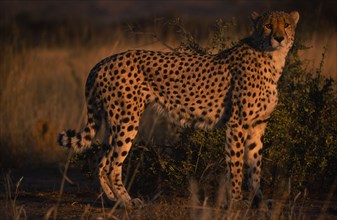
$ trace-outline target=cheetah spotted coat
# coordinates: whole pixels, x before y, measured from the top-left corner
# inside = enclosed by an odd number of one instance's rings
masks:
[[[110,146],[99,163],[99,180],[102,188],[109,200],[116,201],[121,201],[122,205],[129,207],[139,206],[141,202],[137,199],[132,200],[122,182],[122,165],[138,132],[140,119],[148,104],[153,103],[175,121],[183,126],[203,128],[224,127],[226,131],[226,160],[228,167],[228,182],[227,187],[230,200],[242,200],[241,190],[243,169],[244,162],[248,165],[248,179],[252,197],[261,197],[260,186],[262,138],[265,129],[266,123],[277,103],[277,82],[282,73],[286,56],[294,41],[294,31],[299,18],[298,12],[285,13],[272,11],[260,15],[256,13],[252,14],[254,29],[253,34],[233,47],[217,55],[203,55],[195,53],[164,52],[142,51],[129,51],[111,56],[103,60],[92,69],[86,82],[87,116],[87,124],[79,134],[73,130],[63,131],[59,136],[58,141],[60,145],[71,148],[76,152],[81,152],[90,147],[93,139],[102,124],[105,128],[104,144]]]

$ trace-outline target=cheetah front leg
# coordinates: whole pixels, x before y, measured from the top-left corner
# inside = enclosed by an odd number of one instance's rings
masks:
[[[238,201],[242,200],[242,194],[241,192],[243,167],[244,155],[244,144],[246,137],[246,131],[240,126],[233,124],[232,126],[228,124],[226,131],[226,161],[228,169],[230,176],[228,179],[229,193],[230,201],[228,202],[234,201]]]
[[[245,145],[245,160],[248,167],[248,177],[250,192],[250,201],[253,201],[254,205],[258,206],[258,205],[262,199],[262,193],[260,189],[260,177],[261,173],[262,153],[262,149],[263,145],[262,140],[266,126],[266,122],[260,122],[253,124],[248,130],[248,134],[247,139]]]

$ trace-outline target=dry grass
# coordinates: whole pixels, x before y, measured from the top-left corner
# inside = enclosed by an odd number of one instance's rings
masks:
[[[65,46],[55,47],[38,46],[34,47],[27,46],[18,51],[16,42],[11,45],[2,45],[3,52],[7,54],[2,61],[0,75],[1,89],[0,100],[1,108],[0,117],[2,122],[0,126],[0,141],[1,147],[0,165],[4,167],[22,167],[33,164],[37,165],[35,161],[52,162],[59,161],[64,155],[56,144],[56,137],[59,131],[69,127],[74,127],[83,121],[84,97],[84,85],[88,74],[93,65],[105,57],[131,48],[142,48],[160,50],[166,49],[161,43],[155,42],[149,46],[146,39],[143,43],[136,40],[127,41],[128,35],[124,34],[123,36],[116,36],[111,43],[107,43],[102,46],[94,47]],[[24,157],[29,158],[28,160],[20,161]]]
[[[324,61],[323,72],[324,75],[332,77],[336,82],[337,78],[337,67],[335,58],[337,57],[337,30],[334,28],[329,29],[331,30],[325,29],[317,31],[306,37],[307,38],[306,45],[310,47],[308,50],[304,50],[301,54],[303,59],[307,61],[307,69],[313,69],[318,68],[322,60],[322,54],[325,53],[325,57]]]
[[[15,187],[13,190],[13,183],[9,173],[7,173],[3,175],[3,183],[5,190],[4,189],[5,194],[5,198],[3,207],[0,208],[0,213],[4,213],[6,214],[1,217],[8,220],[16,220],[27,219],[28,215],[27,217],[26,211],[24,205],[18,205],[17,203],[17,199],[19,195],[19,188],[22,181],[24,177],[21,177],[15,185]]]
[[[57,199],[55,203],[45,213],[43,219],[119,219],[150,220],[165,219],[169,220],[206,219],[230,219],[234,220],[245,219],[273,220],[280,219],[298,220],[315,219],[334,219],[335,216],[327,211],[337,186],[337,180],[333,185],[329,194],[325,201],[322,201],[318,204],[307,199],[307,192],[299,193],[293,198],[289,198],[290,190],[285,186],[276,190],[280,191],[280,196],[271,200],[267,200],[261,208],[258,209],[248,208],[247,203],[237,204],[226,209],[221,208],[217,205],[211,204],[207,198],[200,199],[198,191],[198,184],[193,181],[190,182],[189,190],[190,194],[190,198],[183,198],[175,196],[156,196],[152,200],[147,202],[141,209],[131,210],[120,209],[116,206],[112,207],[108,207],[102,202],[97,203],[101,205],[88,204],[79,206],[77,205],[79,198],[71,198],[71,202],[65,203],[61,197],[67,197],[62,190],[64,184],[66,173],[64,174],[60,193],[53,193],[48,196],[51,198],[53,194]],[[10,174],[6,174],[1,181],[4,181],[6,197],[5,203],[0,203],[0,213],[3,219],[14,219],[20,220],[31,219],[26,212],[31,208],[28,204],[16,201],[20,196],[20,185],[23,180],[22,176],[13,187],[12,179]],[[224,200],[224,194],[219,193],[217,200],[220,201]],[[101,194],[95,199],[98,201],[102,200]],[[223,190],[220,187],[219,191]],[[65,211],[66,206],[68,211]]]

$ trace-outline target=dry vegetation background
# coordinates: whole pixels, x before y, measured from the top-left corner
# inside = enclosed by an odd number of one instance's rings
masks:
[[[83,118],[84,97],[83,96],[84,84],[88,73],[94,64],[104,57],[129,49],[169,50],[165,44],[177,47],[181,40],[175,28],[169,25],[169,21],[178,16],[182,18],[188,30],[201,42],[207,43],[216,18],[230,19],[235,17],[237,25],[228,36],[233,41],[248,35],[250,30],[248,20],[249,12],[253,10],[261,11],[277,7],[280,3],[270,1],[266,3],[259,1],[254,5],[246,1],[224,2],[174,1],[170,3],[166,1],[152,5],[148,2],[137,3],[128,1],[111,3],[107,1],[65,2],[52,1],[48,3],[37,1],[2,1],[1,8],[2,13],[0,27],[1,33],[0,100],[1,106],[0,145],[0,167],[21,167],[57,162],[64,156],[62,150],[56,146],[55,139],[57,132],[65,128],[79,126]],[[307,59],[307,68],[316,68],[321,60],[321,55],[326,47],[323,72],[337,79],[336,64],[336,42],[337,36],[335,18],[336,12],[331,8],[335,1],[309,1],[305,3],[298,1],[292,4],[284,2],[280,9],[302,10],[298,34],[311,48],[303,52],[303,59]]]
[[[207,44],[212,34],[212,26],[217,18],[230,20],[234,17],[237,24],[227,36],[232,40],[238,40],[250,33],[248,14],[254,10],[261,12],[268,9],[295,10],[300,11],[301,17],[297,36],[301,38],[309,48],[301,53],[301,58],[306,61],[306,68],[314,69],[319,66],[324,50],[325,54],[323,73],[337,80],[336,59],[337,55],[336,4],[334,0],[326,1],[273,1],[183,1],[147,1],[143,2],[121,1],[0,1],[0,153],[0,170],[47,166],[55,166],[66,159],[66,153],[56,145],[57,133],[65,128],[79,128],[84,118],[84,85],[89,70],[101,59],[112,54],[131,49],[170,50],[169,46],[177,48],[181,41],[180,34],[170,23],[174,18],[181,17],[184,25],[198,41]]]

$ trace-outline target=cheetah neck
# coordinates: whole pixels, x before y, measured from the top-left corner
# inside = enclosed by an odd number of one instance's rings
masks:
[[[281,48],[277,50],[271,51],[266,51],[262,48],[261,47],[261,42],[256,41],[254,38],[253,39],[252,37],[241,40],[242,43],[248,45],[255,50],[259,52],[264,56],[266,56],[270,57],[272,62],[271,62],[273,70],[273,76],[272,76],[274,81],[277,82],[281,75],[283,71],[283,69],[285,65],[286,57],[291,46],[291,45],[287,47]]]
[[[272,63],[272,68],[274,69],[273,74],[273,78],[275,82],[277,82],[281,75],[283,71],[283,69],[285,65],[286,58],[288,51],[283,49],[284,50],[279,50],[268,52],[267,52],[270,57],[271,57]]]
[[[282,72],[283,68],[284,67],[287,54],[288,51],[282,50],[278,50],[276,51],[269,52],[270,56],[271,55],[273,62],[274,60],[275,69],[281,72]]]

